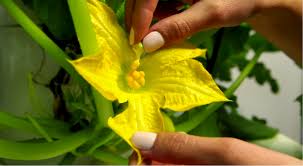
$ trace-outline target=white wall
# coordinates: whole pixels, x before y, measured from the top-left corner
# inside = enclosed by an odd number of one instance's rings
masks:
[[[294,101],[302,92],[301,88],[302,84],[302,69],[295,65],[293,61],[287,57],[284,53],[280,52],[275,53],[265,53],[260,59],[260,61],[264,62],[268,68],[271,68],[272,76],[277,79],[280,86],[280,90],[278,94],[273,94],[270,92],[270,88],[268,84],[264,86],[258,86],[254,79],[247,79],[236,92],[240,105],[239,109],[241,113],[249,117],[253,115],[257,115],[267,119],[269,124],[274,127],[279,128],[281,132],[294,139],[298,141],[300,140],[300,133],[302,132],[300,126],[300,119],[301,121],[299,103]],[[234,76],[238,75],[238,71],[234,70]]]

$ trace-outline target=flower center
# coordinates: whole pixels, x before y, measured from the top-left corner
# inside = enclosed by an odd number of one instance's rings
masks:
[[[140,64],[139,60],[135,60],[131,66],[131,70],[128,74],[126,79],[127,79],[128,86],[133,89],[138,89],[142,87],[143,85],[144,87],[145,81],[145,73],[142,71],[137,71],[138,68]]]

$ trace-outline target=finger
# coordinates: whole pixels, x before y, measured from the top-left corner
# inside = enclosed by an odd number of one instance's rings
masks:
[[[134,8],[134,7],[136,0],[126,0],[125,9],[125,23],[127,31],[130,31],[131,26],[132,22],[132,16]]]
[[[236,164],[241,165],[248,164],[252,165],[269,164],[302,164],[302,161],[292,157],[257,146],[234,138],[209,138],[192,136],[178,133],[159,133],[159,134],[144,132],[136,132],[132,138],[132,141],[136,147],[140,149],[143,156],[163,163],[184,164]]]
[[[127,164],[132,165],[137,165],[138,159],[137,155],[134,151],[129,158],[129,163]]]
[[[199,31],[214,28],[228,26],[232,26],[236,25],[245,20],[253,14],[257,10],[256,6],[255,1],[247,0],[222,0],[218,1],[210,0],[203,0],[197,2],[188,9],[183,12],[166,18],[160,21],[151,27],[149,33],[143,40],[143,44],[146,52],[151,52],[160,48],[165,45],[169,45],[184,39]]]
[[[205,139],[180,133],[159,133],[158,135],[153,133],[152,134],[144,132],[138,132],[131,138],[136,147],[140,149],[143,156],[162,163],[183,164],[210,164],[215,163],[214,161],[218,160],[214,154],[214,146],[208,146],[215,144],[215,140],[211,139]]]
[[[152,22],[153,14],[156,8],[158,1],[159,0],[138,0],[137,2],[136,0],[134,11],[132,15],[132,20],[130,38],[130,44],[135,44],[141,41],[143,38],[148,32],[151,22]]]
[[[160,48],[165,45],[169,45],[184,39],[194,33],[199,31],[204,28],[210,27],[211,23],[210,21],[210,16],[211,12],[207,12],[209,11],[203,3],[203,1],[199,1],[191,7],[183,12],[166,18],[161,20],[150,28],[150,32],[143,40],[143,44],[146,52],[151,52],[156,50]]]

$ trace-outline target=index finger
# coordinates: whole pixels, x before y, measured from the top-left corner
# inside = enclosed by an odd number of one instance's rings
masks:
[[[130,39],[134,40],[133,41],[129,40],[131,44],[135,44],[141,41],[146,34],[148,33],[151,22],[152,22],[153,14],[155,10],[158,3],[158,0],[138,0],[137,2],[136,0],[134,11],[132,14],[132,19],[131,28]],[[133,30],[133,34],[132,32]]]
[[[127,31],[130,31],[131,26],[132,22],[132,18],[134,7],[136,0],[126,0],[125,7],[125,23]]]

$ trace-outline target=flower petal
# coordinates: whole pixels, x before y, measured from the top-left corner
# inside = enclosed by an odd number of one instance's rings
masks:
[[[114,62],[119,58],[110,52],[105,52],[102,54],[94,55],[83,57],[77,60],[71,62],[74,67],[85,80],[90,84],[105,97],[109,100],[114,100],[118,99],[120,103],[121,102],[126,102],[128,97],[127,89],[128,89],[125,79],[126,77],[120,64]],[[104,56],[105,53],[108,56]]]
[[[93,26],[96,32],[98,44],[99,44],[101,51],[107,50],[110,52],[116,52],[114,53],[124,59],[124,64],[126,59],[129,59],[132,63],[133,59],[137,59],[137,56],[133,51],[129,44],[127,35],[126,34],[122,28],[118,23],[115,13],[106,5],[102,3],[97,0],[88,0],[88,9],[89,9]]]
[[[96,32],[96,36],[98,43],[100,47],[100,52],[95,55],[86,56],[79,59],[71,62],[77,71],[97,90],[105,97],[110,100],[114,100],[118,99],[120,103],[126,102],[129,89],[127,85],[126,78],[127,73],[131,70],[131,64],[139,57],[142,52],[142,48],[138,45],[131,47],[128,42],[126,35],[124,31],[119,25],[116,17],[113,11],[109,7],[102,3],[97,0],[88,0],[87,3],[90,13],[93,25]]]
[[[157,102],[159,97],[146,95],[133,95],[128,101],[128,108],[124,111],[113,118],[110,118],[108,121],[109,126],[118,134],[127,141],[129,142],[129,140],[136,131],[140,131],[157,132],[163,131],[164,125],[162,117],[160,110],[160,103]]]
[[[169,48],[161,49],[152,53],[150,53],[142,58],[141,61],[142,61],[141,64],[142,66],[145,65],[153,66],[153,63],[148,62],[151,60],[156,63],[160,65],[171,65],[179,61],[184,61],[182,60],[190,59],[198,57],[205,57],[206,53],[206,49],[203,49],[195,48],[192,46],[188,44],[183,43],[183,44],[174,46]],[[148,63],[143,63],[146,62]]]
[[[147,56],[141,60],[141,68],[139,69],[145,71],[145,78],[146,82],[145,89],[151,92],[164,95],[162,108],[167,108],[176,111],[185,111],[196,106],[222,101],[228,101],[228,100],[217,86],[210,74],[206,71],[201,63],[195,60],[190,59],[205,51],[197,49],[189,49],[173,48],[168,50],[161,50],[151,55]]]
[[[113,118],[108,119],[108,123],[109,127],[113,130],[127,142],[137,153],[139,157],[139,164],[141,161],[141,156],[139,152],[130,141],[131,138],[136,131],[159,132],[164,131],[164,125],[163,118],[160,111],[160,103],[158,103],[160,96],[153,96],[147,94],[143,95],[134,95],[129,99],[128,104],[128,108],[124,111]]]

